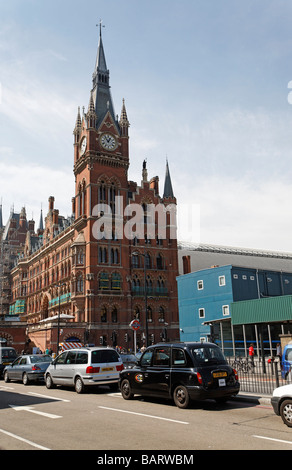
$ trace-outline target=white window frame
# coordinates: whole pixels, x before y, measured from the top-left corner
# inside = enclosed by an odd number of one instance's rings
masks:
[[[203,280],[198,280],[197,283],[197,289],[199,290],[203,290],[204,288],[204,284]],[[201,284],[201,288],[200,286]]]
[[[225,275],[220,275],[218,279],[219,285],[221,287],[225,286],[226,284],[226,282]]]
[[[229,305],[223,305],[222,308],[222,312],[223,316],[229,316],[230,314]],[[228,313],[224,312],[227,310]]]
[[[200,308],[198,309],[199,317],[200,319],[205,318],[205,308]],[[201,314],[202,312],[202,316]]]

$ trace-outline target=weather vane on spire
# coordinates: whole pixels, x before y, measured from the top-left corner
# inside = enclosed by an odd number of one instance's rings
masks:
[[[100,37],[101,35],[101,28],[106,26],[102,24],[104,22],[100,19],[99,23],[95,26],[100,28]]]

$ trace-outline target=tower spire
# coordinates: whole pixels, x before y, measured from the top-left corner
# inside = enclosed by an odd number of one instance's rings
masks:
[[[43,214],[42,207],[41,205],[41,210],[39,224],[38,231],[42,232],[44,231],[43,220]]]
[[[101,32],[102,30],[102,23],[100,20],[99,26],[100,26],[98,47],[95,68],[93,73],[93,77],[92,96],[96,114],[98,118],[97,127],[104,118],[107,112],[109,111],[112,117],[114,122],[116,122],[116,117],[110,90],[109,79],[109,70],[107,67]]]
[[[166,160],[166,171],[165,176],[164,189],[163,198],[174,198],[174,196],[171,179],[169,169],[168,160]]]

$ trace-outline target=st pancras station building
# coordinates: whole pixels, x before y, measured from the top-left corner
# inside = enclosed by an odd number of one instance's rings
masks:
[[[167,162],[162,194],[160,197],[158,176],[148,178],[147,161],[141,162],[141,180],[139,184],[127,179],[130,162],[129,147],[129,122],[124,99],[121,105],[120,117],[115,114],[110,85],[110,74],[107,64],[100,27],[98,47],[88,105],[82,112],[78,109],[74,132],[74,154],[72,160],[75,193],[68,205],[72,210],[72,216],[66,218],[59,214],[54,197],[48,195],[48,209],[45,217],[42,212],[37,230],[33,221],[27,220],[25,207],[17,215],[12,209],[8,222],[4,227],[0,206],[1,322],[0,333],[1,343],[13,346],[20,351],[36,347],[43,351],[48,348],[57,354],[58,344],[67,342],[128,348],[133,348],[134,334],[137,347],[160,341],[178,340],[179,336],[177,291],[178,255],[175,225],[176,199],[173,191],[169,168]]]

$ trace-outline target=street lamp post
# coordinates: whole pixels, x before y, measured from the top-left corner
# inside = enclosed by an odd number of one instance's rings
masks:
[[[58,356],[59,352],[59,348],[60,330],[60,313],[61,315],[60,306],[60,288],[65,285],[67,285],[64,283],[60,283],[62,284],[58,284],[54,286],[58,288],[58,298],[59,296],[58,303],[58,314],[57,331],[57,351],[56,353]]]
[[[58,316],[57,331],[57,353],[56,353],[58,357],[59,351],[59,347],[60,331],[60,291],[58,292],[59,296],[59,300],[58,304],[59,304],[58,312]]]

